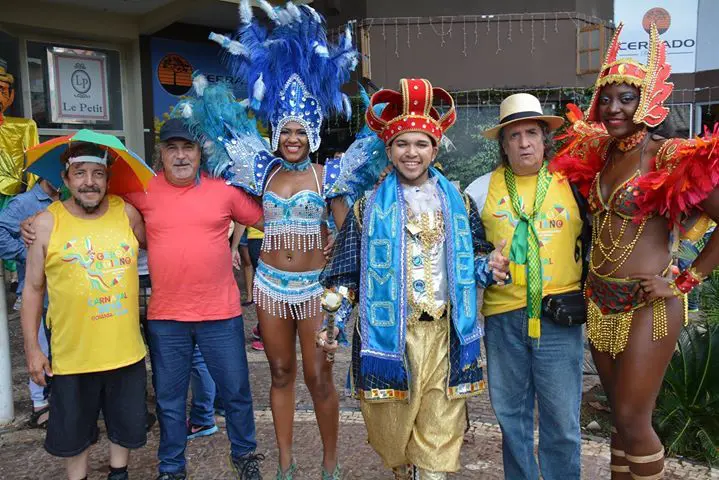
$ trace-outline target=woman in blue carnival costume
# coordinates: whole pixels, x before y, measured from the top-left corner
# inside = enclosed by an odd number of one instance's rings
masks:
[[[336,318],[340,338],[355,303],[359,304],[359,317],[353,336],[350,389],[359,400],[370,443],[399,480],[441,480],[458,468],[465,423],[465,399],[483,391],[480,344],[483,333],[476,312],[476,288],[506,279],[507,261],[486,239],[476,206],[432,165],[445,131],[453,125],[456,117],[452,96],[423,79],[401,79],[401,92],[385,90],[375,93],[366,114],[368,128],[377,134],[362,134],[344,155],[353,166],[343,165],[336,187],[356,199],[338,236],[331,260],[319,280],[326,288],[343,296]],[[375,189],[367,189],[390,162],[395,167]],[[450,107],[442,116],[433,106],[434,99]],[[326,345],[327,337],[324,330],[317,341],[329,351],[337,347]]]
[[[309,154],[319,149],[322,121],[332,112],[350,115],[350,101],[339,89],[357,64],[358,55],[347,29],[339,45],[328,45],[323,18],[309,6],[288,4],[285,8],[274,8],[265,1],[258,2],[272,25],[255,20],[247,0],[240,3],[241,24],[235,39],[212,33],[209,38],[225,47],[227,64],[234,76],[244,80],[248,87],[247,102],[236,102],[230,90],[224,85],[208,86],[202,79],[196,79],[195,97],[180,103],[177,111],[185,117],[191,129],[203,136],[211,173],[262,198],[265,222],[265,234],[254,282],[253,292],[272,378],[270,398],[279,453],[277,479],[291,479],[297,468],[292,455],[292,437],[295,406],[296,334],[300,337],[305,382],[310,390],[323,444],[322,479],[341,478],[337,454],[339,403],[332,376],[332,366],[314,343],[322,321],[320,299],[323,289],[317,280],[326,261],[323,250],[327,243],[328,204],[339,192],[332,187],[339,171],[339,159],[322,166],[310,162]],[[261,138],[252,119],[248,118],[248,110],[272,128],[271,147]],[[343,218],[334,218],[340,225]]]

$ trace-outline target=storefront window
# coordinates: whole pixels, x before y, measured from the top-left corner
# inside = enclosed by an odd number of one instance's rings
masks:
[[[686,104],[675,104],[669,105],[670,113],[668,119],[674,131],[674,137],[687,138],[691,137],[692,104]]]
[[[703,133],[705,127],[713,129],[714,125],[719,122],[719,103],[713,103],[709,104],[699,104],[700,112],[700,120],[699,133]]]
[[[99,130],[122,131],[123,125],[120,57],[119,51],[81,48],[73,46],[27,41],[27,49],[32,115],[42,133],[42,129],[73,129],[90,128]],[[72,95],[65,94],[64,103],[68,110],[59,115],[58,97],[67,86],[67,82],[77,80],[78,84],[90,86],[100,92],[101,99],[94,104],[82,100],[90,96],[84,88],[75,88]],[[65,63],[50,65],[49,53],[65,55]],[[66,68],[76,68],[72,61],[72,55],[77,55],[77,69],[73,72],[67,72]],[[53,122],[52,101],[55,102],[55,116],[63,120]],[[50,82],[51,71],[55,80]],[[72,111],[77,111],[77,116],[73,116]],[[105,115],[97,115],[101,111]],[[90,61],[83,62],[83,58]]]

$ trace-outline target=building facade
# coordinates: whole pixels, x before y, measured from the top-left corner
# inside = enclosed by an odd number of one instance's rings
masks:
[[[396,87],[401,77],[425,77],[453,93],[461,119],[450,136],[456,147],[454,166],[472,161],[475,152],[490,149],[478,136],[479,129],[496,119],[500,98],[517,90],[530,90],[538,94],[547,110],[562,113],[568,100],[581,104],[594,81],[615,25],[615,14],[630,4],[646,10],[680,0],[659,0],[649,3],[622,0],[485,0],[476,3],[464,0],[313,0],[311,5],[326,16],[331,37],[339,34],[348,20],[363,56],[355,78],[369,88]],[[95,128],[121,137],[131,149],[150,158],[153,151],[154,133],[174,103],[190,89],[192,71],[201,70],[213,81],[231,81],[241,93],[244,89],[221,66],[218,47],[207,40],[209,31],[231,32],[237,26],[237,0],[25,0],[6,7],[0,20],[0,58],[8,62],[8,70],[16,76],[16,100],[8,114],[36,120],[42,140],[70,133],[80,128]],[[691,136],[719,119],[719,58],[715,53],[719,34],[712,21],[719,17],[719,4],[712,0],[685,0],[684,16],[696,9],[693,37],[694,71],[671,75],[676,87],[669,101],[679,135]],[[361,115],[348,123],[333,118],[327,123],[324,145],[342,149],[361,125]],[[87,78],[103,87],[84,94],[73,89],[72,79]],[[675,17],[666,37],[688,22],[666,7]],[[73,58],[86,63],[86,74],[75,74]],[[82,107],[89,102],[82,95],[97,97],[93,105]],[[356,88],[350,85],[347,93],[356,93]]]

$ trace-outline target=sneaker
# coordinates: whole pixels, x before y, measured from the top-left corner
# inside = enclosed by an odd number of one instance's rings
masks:
[[[13,310],[16,311],[20,311],[22,303],[22,297],[20,296],[18,296],[13,306]]]
[[[126,470],[123,472],[114,473],[110,472],[108,475],[107,480],[128,480],[129,478],[128,473]]]
[[[261,340],[259,329],[259,327],[257,324],[252,330],[252,336],[254,340]]]
[[[251,344],[251,348],[256,351],[263,351],[265,350],[263,342],[260,340],[253,340]]]
[[[262,480],[259,465],[259,461],[263,461],[265,457],[261,454],[251,453],[240,457],[234,457],[230,456],[230,464],[238,480]]]
[[[194,425],[188,423],[187,436],[187,440],[190,440],[201,437],[210,436],[214,434],[218,431],[218,427],[215,425],[198,426]]]
[[[180,472],[182,473],[162,473],[155,479],[158,480],[186,480],[187,476],[185,472]]]

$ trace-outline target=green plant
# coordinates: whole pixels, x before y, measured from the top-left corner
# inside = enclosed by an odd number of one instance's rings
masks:
[[[719,325],[719,270],[715,270],[698,288],[699,302],[701,314],[707,323],[711,325]]]
[[[682,329],[676,350],[668,367],[657,402],[654,417],[655,427],[669,454],[680,455],[696,460],[704,461],[712,465],[719,465],[719,325],[700,321],[689,325]]]

